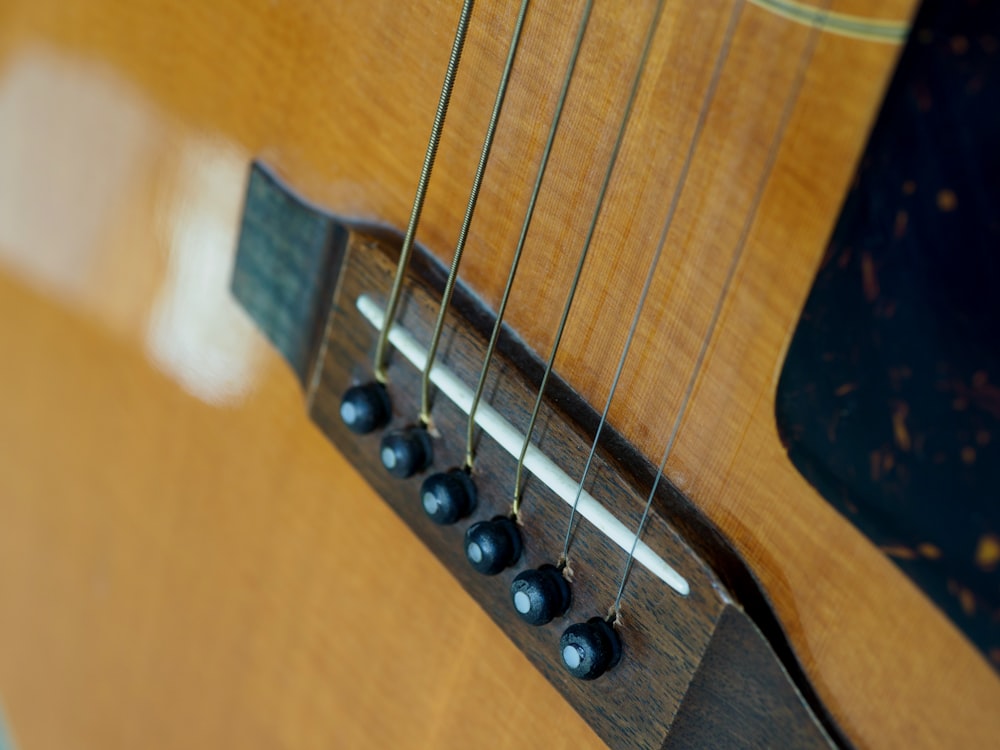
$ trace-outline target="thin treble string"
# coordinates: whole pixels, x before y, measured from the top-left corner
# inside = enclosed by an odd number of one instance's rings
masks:
[[[544,177],[576,64],[585,34],[594,0],[588,0],[585,7],[555,110],[530,199],[527,208],[521,231],[484,359],[479,378],[473,397],[467,424],[465,468],[471,471],[474,461],[474,448],[475,416],[483,393],[492,358],[497,344],[507,306]]]
[[[581,254],[578,261],[548,361],[543,375],[517,464],[512,512],[515,517],[519,514],[521,498],[524,463],[544,394],[565,329],[585,262],[589,252],[603,204],[624,138],[646,65],[648,61],[654,37],[666,0],[659,0],[645,39],[644,45],[612,152]]]
[[[811,31],[792,86],[792,95],[787,99],[774,137],[770,145],[763,172],[737,242],[736,250],[730,262],[723,286],[684,393],[681,404],[675,419],[626,562],[611,612],[617,617],[634,559],[635,551],[645,526],[657,490],[689,404],[717,324],[744,250],[767,184],[774,167],[782,140],[792,115],[820,36],[820,27]],[[825,6],[818,12],[825,15],[832,0],[827,0]]]
[[[438,103],[410,217],[400,255],[395,277],[385,312],[384,321],[377,343],[374,358],[374,373],[377,381],[384,384],[387,380],[386,364],[389,334],[400,301],[403,284],[411,255],[414,241],[444,124],[475,0],[465,0],[463,5]]]
[[[612,401],[617,389],[647,300],[686,181],[719,81],[745,4],[744,0],[739,0],[733,8],[702,104],[670,204],[657,246],[643,286],[622,352],[577,490],[570,514],[562,551],[559,560],[560,565],[568,565],[568,555],[572,537],[573,524],[588,475],[594,459],[601,435],[606,423]]]
[[[462,257],[494,139],[495,133],[505,98],[528,7],[530,0],[522,0],[509,48],[505,65],[497,91],[493,109],[484,140],[479,161],[472,185],[464,218],[459,234],[428,351],[426,363],[422,376],[420,422],[425,425],[430,421],[430,406],[431,373],[444,326],[446,314],[450,305]]]

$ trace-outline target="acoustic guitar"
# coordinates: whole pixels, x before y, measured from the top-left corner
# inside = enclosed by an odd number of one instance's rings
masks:
[[[253,0],[249,2],[6,0],[0,8],[0,340],[4,345],[0,489],[0,699],[16,747],[601,747],[606,723],[577,713],[566,689],[551,684],[369,485],[303,406],[304,381],[231,289],[252,174],[266,174],[300,199],[398,251],[406,227],[462,8],[440,0]],[[556,390],[599,414],[615,382],[607,422],[621,443],[655,467],[670,439],[663,477],[750,570],[788,648],[783,658],[835,743],[864,747],[990,748],[1000,736],[1000,683],[994,665],[891,559],[823,498],[793,465],[775,424],[775,395],[784,359],[914,11],[911,0],[702,2],[535,2],[528,7],[460,268],[460,295],[497,311],[541,162],[548,164],[505,316],[511,339],[544,361],[553,346],[582,247],[589,247],[554,363]],[[521,3],[481,2],[473,9],[416,237],[428,263],[452,261]],[[642,675],[641,647],[629,638],[631,596],[647,571],[618,548],[615,568],[588,575],[587,561],[572,548],[574,601],[621,602],[622,665],[572,691],[610,692],[617,673]],[[527,535],[548,505],[538,480],[528,479],[519,519]],[[640,298],[645,301],[620,379],[615,373]],[[739,714],[717,706],[712,720],[739,737]],[[480,492],[506,504],[514,485],[492,486],[479,475]],[[562,433],[553,421],[533,440],[548,451]],[[624,597],[605,586],[585,593],[585,582],[622,580]],[[408,364],[391,354],[388,387]],[[622,523],[637,530],[642,508],[629,507]],[[659,245],[664,248],[647,292],[643,284]],[[574,453],[564,467],[571,476],[587,457]],[[596,611],[572,611],[558,631]],[[546,150],[554,114],[562,106],[557,132]],[[491,581],[505,596],[508,572]]]

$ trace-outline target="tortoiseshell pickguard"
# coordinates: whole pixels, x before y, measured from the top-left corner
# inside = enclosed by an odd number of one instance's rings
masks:
[[[838,509],[887,553],[1000,669],[1000,127],[1000,3],[928,0],[920,12],[792,343],[779,386],[776,417],[791,458],[800,471]]]

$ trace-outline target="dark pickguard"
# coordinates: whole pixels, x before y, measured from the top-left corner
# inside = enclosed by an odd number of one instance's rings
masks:
[[[933,599],[1000,670],[1000,297],[1000,3],[928,0],[921,10],[792,343],[779,386],[776,418],[794,464],[817,489],[885,552]]]

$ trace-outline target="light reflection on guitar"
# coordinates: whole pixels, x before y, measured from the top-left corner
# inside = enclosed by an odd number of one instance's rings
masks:
[[[307,195],[348,215],[402,226],[440,67],[440,34],[425,31],[426,19],[452,11],[450,4],[349,3],[79,4],[32,1],[6,5],[0,95],[0,338],[6,347],[0,483],[0,685],[19,739],[26,747],[196,745],[386,747],[467,745],[471,737],[490,736],[495,747],[578,747],[597,740],[307,423],[292,376],[229,299],[217,247],[234,248],[246,164],[257,155],[274,164]],[[996,678],[938,613],[921,614],[922,596],[830,511],[799,531],[791,513],[810,504],[805,483],[768,485],[767,468],[782,451],[755,432],[745,433],[764,458],[748,471],[725,472],[747,449],[710,431],[696,434],[674,470],[758,564],[824,697],[847,731],[864,746],[962,746],[995,736]],[[816,74],[816,87],[843,92],[827,110],[817,96],[801,119],[839,123],[826,141],[826,159],[789,159],[776,195],[790,200],[789,215],[825,216],[781,229],[790,281],[767,299],[774,317],[794,319],[850,169],[841,148],[858,149],[893,51],[830,40],[828,66]],[[424,241],[446,254],[466,171],[459,136],[441,163],[442,182]],[[466,82],[491,73],[495,51],[485,33],[470,49]],[[511,222],[504,209],[489,215],[479,231],[480,249],[508,236]],[[725,416],[745,427],[754,404],[770,418],[764,387]],[[790,147],[793,156],[816,157],[816,140],[807,128]],[[750,495],[773,486],[795,490],[778,505]],[[455,111],[455,133],[479,133],[475,117]],[[505,28],[504,11],[483,6],[489,32]],[[471,277],[488,299],[496,296],[480,264]],[[791,331],[759,331],[780,350]],[[814,557],[818,535],[841,556]],[[781,558],[795,544],[807,551],[794,566]],[[906,17],[907,2],[882,8],[887,17]],[[466,89],[469,112],[483,111],[475,91]],[[761,33],[780,34],[757,8]],[[843,72],[849,50],[862,73]],[[510,158],[511,182],[528,168]],[[581,374],[581,391],[605,380]],[[731,451],[713,461],[713,443]]]

